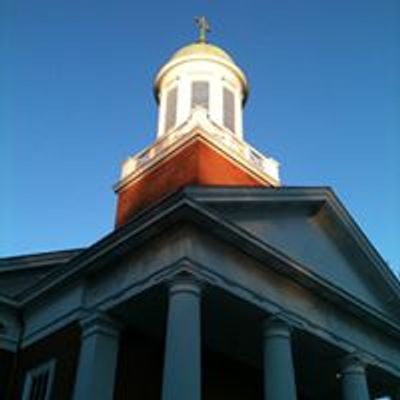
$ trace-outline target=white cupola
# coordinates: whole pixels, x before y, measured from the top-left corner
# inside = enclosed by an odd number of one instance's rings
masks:
[[[243,136],[243,109],[248,93],[248,84],[244,73],[235,63],[230,55],[220,48],[206,42],[204,29],[200,28],[200,37],[197,42],[186,46],[177,51],[172,57],[159,71],[155,79],[154,91],[159,106],[157,138],[172,132],[187,121],[195,109],[200,107],[206,110],[208,119],[241,140]]]

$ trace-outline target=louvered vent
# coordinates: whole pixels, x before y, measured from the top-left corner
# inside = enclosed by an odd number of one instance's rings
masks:
[[[192,103],[191,101],[192,108],[199,105],[203,107],[208,110],[209,106],[209,83],[206,81],[196,81],[192,83]]]
[[[223,122],[224,126],[233,132],[235,132],[235,112],[234,95],[232,91],[224,87],[223,92]]]
[[[166,110],[165,130],[166,132],[168,131],[175,126],[176,122],[177,114],[177,87],[173,88],[167,93]]]

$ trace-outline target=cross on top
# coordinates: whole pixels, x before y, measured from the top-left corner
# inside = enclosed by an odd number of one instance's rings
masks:
[[[197,26],[199,30],[199,35],[198,42],[202,43],[206,43],[208,41],[207,40],[206,36],[209,31],[210,33],[210,26],[208,22],[204,16],[200,16],[202,17],[196,17],[195,20]]]

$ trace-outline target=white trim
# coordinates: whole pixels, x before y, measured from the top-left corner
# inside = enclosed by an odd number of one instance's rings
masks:
[[[149,169],[156,163],[165,158],[171,153],[182,148],[188,142],[195,137],[201,137],[211,143],[231,160],[235,161],[246,168],[247,171],[257,178],[262,183],[274,186],[280,186],[279,173],[279,163],[275,160],[260,153],[245,142],[241,140],[229,130],[214,123],[208,118],[207,113],[202,107],[196,107],[192,112],[190,118],[183,125],[178,127],[170,132],[163,138],[158,139],[154,144],[141,152],[125,161],[123,165],[120,180],[113,188],[117,192],[129,183],[135,180],[145,171]],[[253,155],[257,157],[257,162],[254,161]]]
[[[26,375],[22,400],[30,400],[31,396],[32,385],[35,378],[41,375],[41,374],[48,373],[48,378],[45,390],[44,396],[37,400],[48,400],[51,398],[51,394],[53,389],[54,375],[55,371],[55,367],[56,361],[53,359],[36,367],[28,371]]]
[[[77,321],[82,313],[84,309],[82,306],[71,311],[56,318],[48,324],[42,324],[39,328],[24,336],[21,344],[21,348],[23,349],[56,332],[64,328],[70,324]]]
[[[6,333],[7,334],[0,334],[0,349],[12,352],[16,352],[18,345],[18,339],[17,335],[11,336],[10,335]]]

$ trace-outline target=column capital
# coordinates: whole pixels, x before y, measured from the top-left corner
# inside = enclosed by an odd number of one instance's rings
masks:
[[[264,363],[264,398],[267,400],[297,400],[296,380],[293,362],[291,336],[291,326],[283,316],[279,314],[265,319],[263,325],[263,341]]]
[[[116,321],[107,314],[107,313],[99,311],[88,311],[80,321],[80,325],[82,330],[82,338],[86,338],[94,334],[100,334],[114,337],[118,337],[121,329],[121,324]]]
[[[341,363],[341,373],[342,375],[349,374],[365,374],[365,371],[367,366],[367,362],[365,356],[357,352],[346,355],[342,360]]]
[[[366,368],[367,364],[365,356],[359,353],[354,352],[349,354],[343,358],[341,370],[342,386],[342,398],[345,400],[369,400],[370,398],[367,379]]]
[[[180,274],[171,278],[167,281],[170,294],[173,295],[181,293],[190,293],[195,295],[200,296],[202,290],[203,284],[201,280],[197,277],[191,274]]]
[[[87,310],[80,322],[82,331],[81,338],[81,347],[75,385],[73,400],[85,400],[89,399],[104,400],[113,400],[114,387],[118,356],[119,342],[119,324],[117,323],[105,313],[94,310]]]
[[[292,325],[288,321],[283,314],[277,314],[265,318],[263,322],[263,333],[264,337],[268,337],[279,336],[289,338],[293,329]]]

